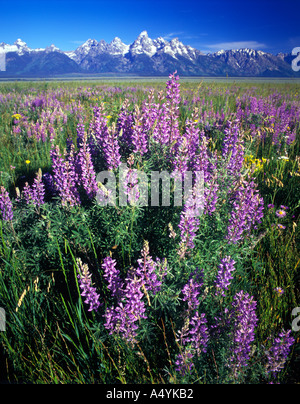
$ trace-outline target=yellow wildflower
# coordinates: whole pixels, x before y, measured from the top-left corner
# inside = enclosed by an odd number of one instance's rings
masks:
[[[23,117],[19,114],[16,114],[12,115],[12,118],[16,119],[14,120],[19,120]]]
[[[27,165],[31,163],[31,161],[30,160],[26,160],[25,162]]]

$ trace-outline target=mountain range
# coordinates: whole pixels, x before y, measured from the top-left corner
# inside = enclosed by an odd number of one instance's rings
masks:
[[[12,45],[0,42],[0,77],[44,77],[68,74],[105,74],[151,76],[164,76],[176,70],[181,76],[218,76],[241,77],[300,77],[300,73],[292,70],[291,62],[295,56],[282,53],[275,55],[257,50],[250,49],[222,50],[215,53],[206,54],[190,46],[185,45],[176,38],[168,41],[161,37],[153,40],[149,37],[147,32],[143,31],[131,45],[125,45],[118,36],[108,43],[103,40],[90,39],[73,51],[64,52],[53,45],[45,48],[31,49],[26,43],[19,39]]]

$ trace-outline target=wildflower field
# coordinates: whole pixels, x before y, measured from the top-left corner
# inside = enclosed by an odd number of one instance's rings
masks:
[[[237,384],[300,383],[300,255],[299,251],[300,171],[300,83],[244,83],[186,82],[173,73],[165,83],[157,81],[145,83],[66,82],[0,83],[0,306],[5,314],[5,330],[0,330],[0,380],[15,383],[38,383]],[[190,180],[189,193],[179,188]],[[153,190],[153,177],[160,179]]]

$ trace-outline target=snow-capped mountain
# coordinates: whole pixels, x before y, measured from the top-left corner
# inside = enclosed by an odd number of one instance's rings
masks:
[[[213,59],[225,63],[230,74],[236,72],[236,75],[257,76],[285,76],[294,75],[290,64],[287,63],[279,57],[262,51],[245,48],[246,49],[229,50],[225,51],[223,50],[210,55]]]
[[[33,49],[29,48],[27,44],[23,41],[21,39],[17,39],[14,43],[15,44],[11,45],[4,43],[5,42],[0,43],[0,51],[5,53],[9,53],[14,52],[21,56],[25,54],[25,53],[38,52],[42,52],[46,51],[47,53],[52,52],[62,52],[61,50],[54,45],[53,44],[45,48],[39,48]]]
[[[19,39],[12,45],[0,43],[0,53],[6,53],[6,75],[51,75],[67,73],[110,73],[144,75],[165,75],[177,70],[179,74],[189,76],[248,76],[299,77],[300,73],[296,74],[291,67],[292,55],[284,54],[275,55],[257,50],[249,49],[223,50],[210,54],[204,54],[199,50],[184,44],[176,38],[169,41],[161,37],[152,40],[146,31],[143,31],[132,44],[124,44],[120,38],[116,36],[109,44],[103,40],[89,39],[73,51],[63,52],[53,44],[45,48],[30,49],[26,43]]]
[[[143,31],[137,38],[130,47],[129,50],[132,56],[144,54],[150,57],[154,56],[157,52],[158,50],[156,46],[154,41],[148,37],[148,35],[147,31]]]
[[[25,42],[18,38],[13,45],[7,44],[3,42],[0,45],[0,54],[5,53],[5,67],[4,71],[0,71],[0,76],[45,76],[76,72],[80,72],[81,70],[78,65],[67,56],[58,48],[53,44],[45,48],[41,48],[31,49]]]
[[[13,43],[15,44],[11,45],[4,43],[5,42],[0,43],[0,51],[6,53],[11,52],[15,52],[19,55],[22,55],[27,52],[30,52],[31,50],[27,45],[27,44],[20,39],[18,39]]]

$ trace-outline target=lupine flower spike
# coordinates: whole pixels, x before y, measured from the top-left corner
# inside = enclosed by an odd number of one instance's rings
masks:
[[[99,300],[100,295],[96,293],[96,288],[92,286],[91,275],[87,264],[83,264],[81,259],[77,258],[78,275],[77,275],[79,283],[79,286],[81,290],[81,296],[85,298],[84,302],[89,305],[89,307],[88,311],[97,311],[101,304]]]

